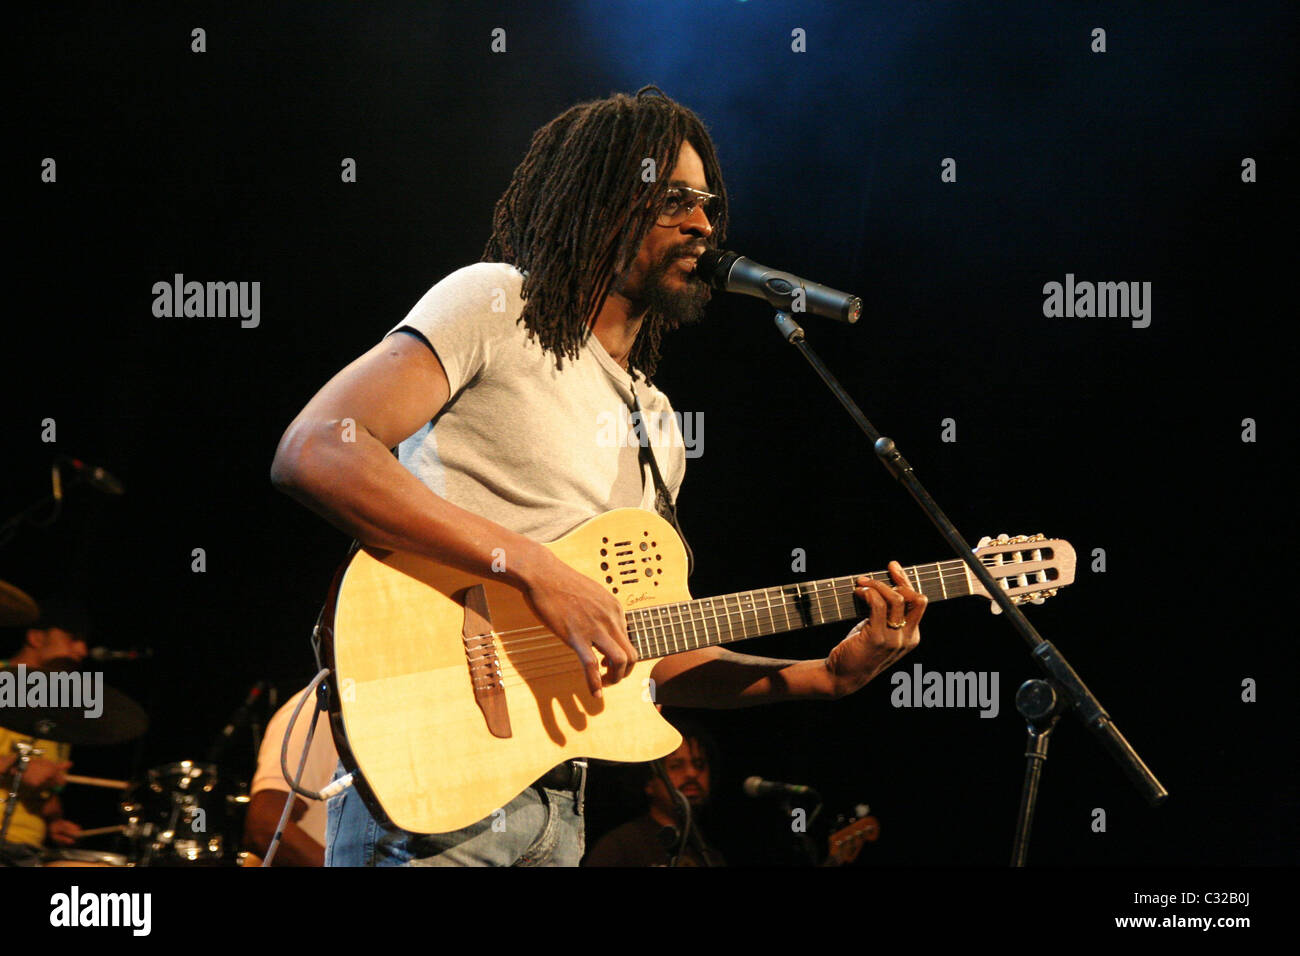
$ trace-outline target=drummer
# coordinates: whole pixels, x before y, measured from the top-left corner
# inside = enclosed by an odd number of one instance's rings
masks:
[[[71,767],[69,746],[11,731],[0,725],[0,820],[10,784],[9,773],[17,759],[13,745],[17,741],[31,741],[44,755],[31,758],[22,782],[18,804],[12,817],[4,846],[0,846],[0,865],[39,865],[41,848],[47,841],[64,846],[74,843],[81,833],[79,825],[63,818],[58,792],[66,781],[66,772]],[[88,654],[87,638],[91,627],[88,614],[78,603],[51,601],[41,602],[42,615],[26,632],[22,645],[9,660],[0,660],[0,667],[46,668],[55,663],[81,662]]]

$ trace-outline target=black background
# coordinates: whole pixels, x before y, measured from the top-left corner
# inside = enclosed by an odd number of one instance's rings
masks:
[[[534,130],[572,103],[654,83],[697,111],[712,130],[733,204],[729,248],[863,296],[865,318],[852,329],[807,318],[810,339],[883,433],[893,436],[964,535],[1043,532],[1072,540],[1081,557],[1078,583],[1029,615],[1066,654],[1173,796],[1151,811],[1074,720],[1056,732],[1031,857],[1049,865],[1295,863],[1294,689],[1292,407],[1282,402],[1294,370],[1295,16],[1290,5],[895,4],[872,7],[703,1],[691,4],[276,5],[269,11],[105,5],[24,11],[12,36],[20,77],[12,92],[10,307],[5,325],[0,510],[7,516],[47,492],[50,459],[63,452],[109,468],[129,489],[120,499],[76,489],[54,527],[24,530],[0,554],[0,576],[37,595],[77,592],[93,607],[99,644],[155,647],[152,663],[108,666],[106,679],[146,705],[153,727],[138,745],[75,753],[78,772],[123,776],[200,753],[255,679],[270,679],[287,695],[313,672],[306,638],[346,539],[271,487],[267,474],[279,435],[317,387],[396,323],[433,282],[481,255],[492,208]],[[717,297],[705,324],[670,335],[656,381],[681,412],[704,414],[704,455],[689,462],[679,506],[697,561],[695,596],[945,558],[944,547],[800,357],[777,336],[762,302]],[[981,600],[933,606],[906,669],[998,671],[1002,712],[893,709],[886,680],[846,700],[700,714],[723,746],[710,829],[735,863],[784,861],[789,827],[772,809],[737,796],[747,774],[817,785],[831,815],[866,801],[883,826],[859,864],[1003,864],[1008,854],[1020,782],[1023,728],[1011,701],[1032,668],[1019,641]],[[151,287],[177,273],[202,281],[261,281],[262,325],[243,330],[236,319],[155,319]],[[1043,317],[1043,283],[1079,280],[1152,282],[1152,323]],[[848,629],[840,625],[750,644],[760,655],[820,658]],[[610,772],[593,787],[589,839],[628,816]],[[69,790],[69,816],[90,827],[116,821],[110,798]],[[253,758],[241,742],[227,769],[247,776]],[[191,28],[207,30],[207,53],[190,52]],[[358,183],[340,182],[342,158],[357,160]],[[942,158],[957,159],[958,182],[940,182]],[[57,160],[58,183],[39,181],[44,157]],[[1242,158],[1258,162],[1258,183],[1241,182]],[[44,418],[57,421],[57,446],[40,441]],[[1106,29],[1108,52],[1091,53],[1093,27]],[[507,29],[507,53],[488,49],[496,26]],[[806,549],[807,573],[790,572],[792,549]],[[1241,702],[1243,679],[1258,681],[1258,703]],[[790,52],[793,28],[806,30],[807,53]],[[190,571],[194,547],[206,549],[207,573]],[[956,419],[957,442],[940,441],[942,419]],[[1106,573],[1089,570],[1092,549],[1105,549]],[[1091,831],[1093,808],[1107,810],[1107,832]],[[1258,441],[1242,442],[1242,419],[1257,421]]]

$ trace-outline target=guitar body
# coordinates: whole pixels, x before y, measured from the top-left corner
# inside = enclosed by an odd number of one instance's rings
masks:
[[[575,571],[604,585],[625,609],[629,637],[641,656],[632,673],[594,699],[575,653],[539,623],[520,593],[495,575],[479,577],[409,553],[357,549],[335,577],[319,628],[331,677],[331,719],[337,751],[371,813],[383,823],[421,834],[459,830],[493,813],[557,764],[579,756],[636,763],[664,756],[680,746],[681,736],[656,712],[650,674],[656,661],[668,654],[865,616],[867,609],[854,595],[855,576],[822,579],[695,600],[688,594],[686,549],[673,528],[654,512],[629,507],[598,515],[546,547]],[[1042,601],[1073,581],[1076,554],[1068,542],[1039,535],[982,541],[973,551],[997,587],[1013,602]],[[931,602],[988,593],[960,559],[903,568],[908,581]],[[887,570],[870,576],[890,583]]]
[[[499,579],[479,577],[412,554],[359,549],[337,576],[321,627],[332,672],[331,715],[337,746],[346,768],[359,774],[358,789],[375,818],[411,832],[436,833],[459,829],[488,816],[557,764],[577,756],[640,762],[664,756],[680,746],[681,736],[656,712],[648,679],[654,660],[639,661],[630,675],[594,699],[574,651],[540,625],[521,593]],[[689,599],[686,552],[674,529],[656,513],[629,507],[595,517],[546,547],[569,566],[606,586],[627,610]],[[476,685],[490,691],[485,703],[475,694]]]

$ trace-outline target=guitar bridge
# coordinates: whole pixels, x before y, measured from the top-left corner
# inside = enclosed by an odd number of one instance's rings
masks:
[[[465,614],[462,634],[474,697],[484,716],[489,732],[499,738],[510,738],[512,734],[501,670],[484,587],[478,584],[465,590],[461,596]]]

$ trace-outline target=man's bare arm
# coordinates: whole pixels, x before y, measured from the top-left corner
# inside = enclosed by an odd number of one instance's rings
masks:
[[[655,702],[675,706],[722,708],[736,708],[793,699],[830,699],[842,696],[845,690],[838,687],[824,660],[782,660],[739,654],[720,647],[710,647],[673,655],[660,661],[652,672],[656,690]]]
[[[395,460],[389,450],[434,419],[449,399],[449,384],[439,359],[423,342],[407,334],[392,335],[341,371],[317,393],[287,429],[278,446],[271,474],[274,484],[364,544],[375,548],[410,551],[485,578],[500,572],[502,580],[519,590],[542,622],[571,647],[583,665],[591,692],[599,697],[601,686],[624,678],[635,660],[620,603],[601,586],[568,567],[541,544],[440,498]],[[505,569],[497,573],[492,565],[496,548],[505,549]],[[596,651],[603,657],[606,672],[602,676]]]
[[[854,693],[919,644],[919,623],[927,603],[924,596],[913,590],[897,561],[889,564],[894,587],[865,577],[858,579],[856,591],[870,608],[870,616],[858,623],[825,659],[797,661],[777,660],[737,654],[717,646],[669,656],[659,661],[652,671],[656,703],[673,705],[718,708],[733,708],[790,699],[833,699]]]
[[[274,863],[283,866],[324,866],[324,847],[297,824],[308,811],[307,801],[295,795],[293,808],[281,839]],[[261,857],[265,857],[279,820],[287,792],[266,788],[253,794],[249,803],[245,826],[245,840]]]
[[[533,542],[436,495],[394,459],[389,450],[432,420],[449,399],[449,384],[440,362],[428,347],[412,336],[393,335],[346,367],[321,389],[289,426],[279,444],[271,472],[273,484],[363,543],[377,548],[415,552],[483,577],[492,573],[493,549],[504,548],[508,557],[503,579],[520,589],[550,554]]]

